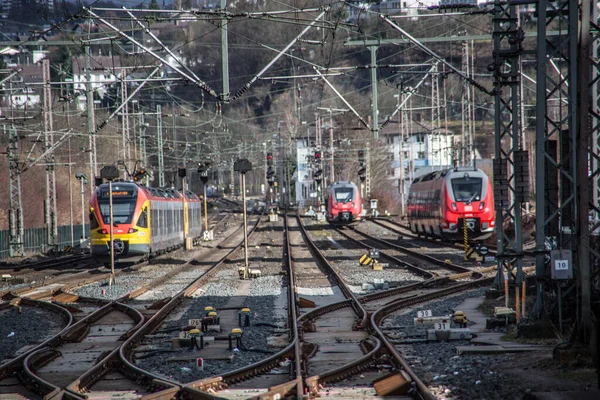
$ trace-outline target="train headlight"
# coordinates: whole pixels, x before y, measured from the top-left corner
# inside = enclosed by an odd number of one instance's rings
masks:
[[[485,206],[485,202],[480,202],[479,209],[480,210],[482,210]]]
[[[454,211],[458,211],[456,203],[452,202],[454,203],[451,203],[451,206]]]
[[[138,231],[138,229],[130,228],[129,227],[128,232],[129,234],[134,233]]]
[[[108,234],[108,231],[106,229],[102,229],[98,232],[101,234]]]

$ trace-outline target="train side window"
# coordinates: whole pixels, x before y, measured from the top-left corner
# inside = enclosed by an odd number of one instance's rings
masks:
[[[153,227],[151,230],[152,236],[156,236],[159,234],[158,229],[160,225],[158,219],[158,210],[156,209],[152,209],[151,212],[151,223]]]
[[[147,208],[145,207],[141,212],[136,225],[142,228],[146,228],[148,227],[148,223]]]

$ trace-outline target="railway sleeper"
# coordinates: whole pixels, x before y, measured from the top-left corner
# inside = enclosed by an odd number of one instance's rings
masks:
[[[90,326],[87,324],[83,324],[78,327],[68,332],[64,337],[65,342],[69,342],[74,343],[80,342],[88,335],[90,330]]]
[[[316,332],[316,324],[311,320],[306,320],[308,321],[303,321],[301,328],[303,332]]]
[[[318,350],[319,346],[317,344],[304,342],[302,345],[302,355],[303,353],[305,359],[307,359],[311,358],[315,355]]]

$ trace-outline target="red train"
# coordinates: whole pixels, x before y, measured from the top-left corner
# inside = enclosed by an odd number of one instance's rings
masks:
[[[340,181],[330,185],[327,190],[327,203],[326,218],[329,223],[334,224],[351,224],[349,223],[360,221],[362,210],[362,203],[359,190],[355,184],[349,181]]]
[[[495,226],[495,215],[492,186],[489,177],[479,169],[462,167],[431,172],[414,180],[409,190],[408,209],[408,221],[412,232],[425,236],[450,238],[463,237],[464,233],[464,224],[466,219],[469,239],[480,239],[491,235]]]
[[[190,192],[184,194],[174,189],[161,189],[142,186],[134,182],[114,182],[112,186],[113,208],[113,228],[115,259],[137,259],[164,252],[184,245],[185,239],[198,237],[202,234],[201,202],[197,195]],[[109,183],[98,186],[90,201],[91,254],[98,259],[109,259],[110,226],[109,201]]]

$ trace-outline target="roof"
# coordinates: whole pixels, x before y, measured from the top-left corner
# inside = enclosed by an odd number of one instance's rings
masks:
[[[15,55],[21,53],[19,50],[9,47],[4,47],[6,48],[0,49],[0,55]]]
[[[23,69],[19,74],[22,78],[24,83],[38,83],[43,82],[43,66],[40,64],[26,64],[19,67]]]

